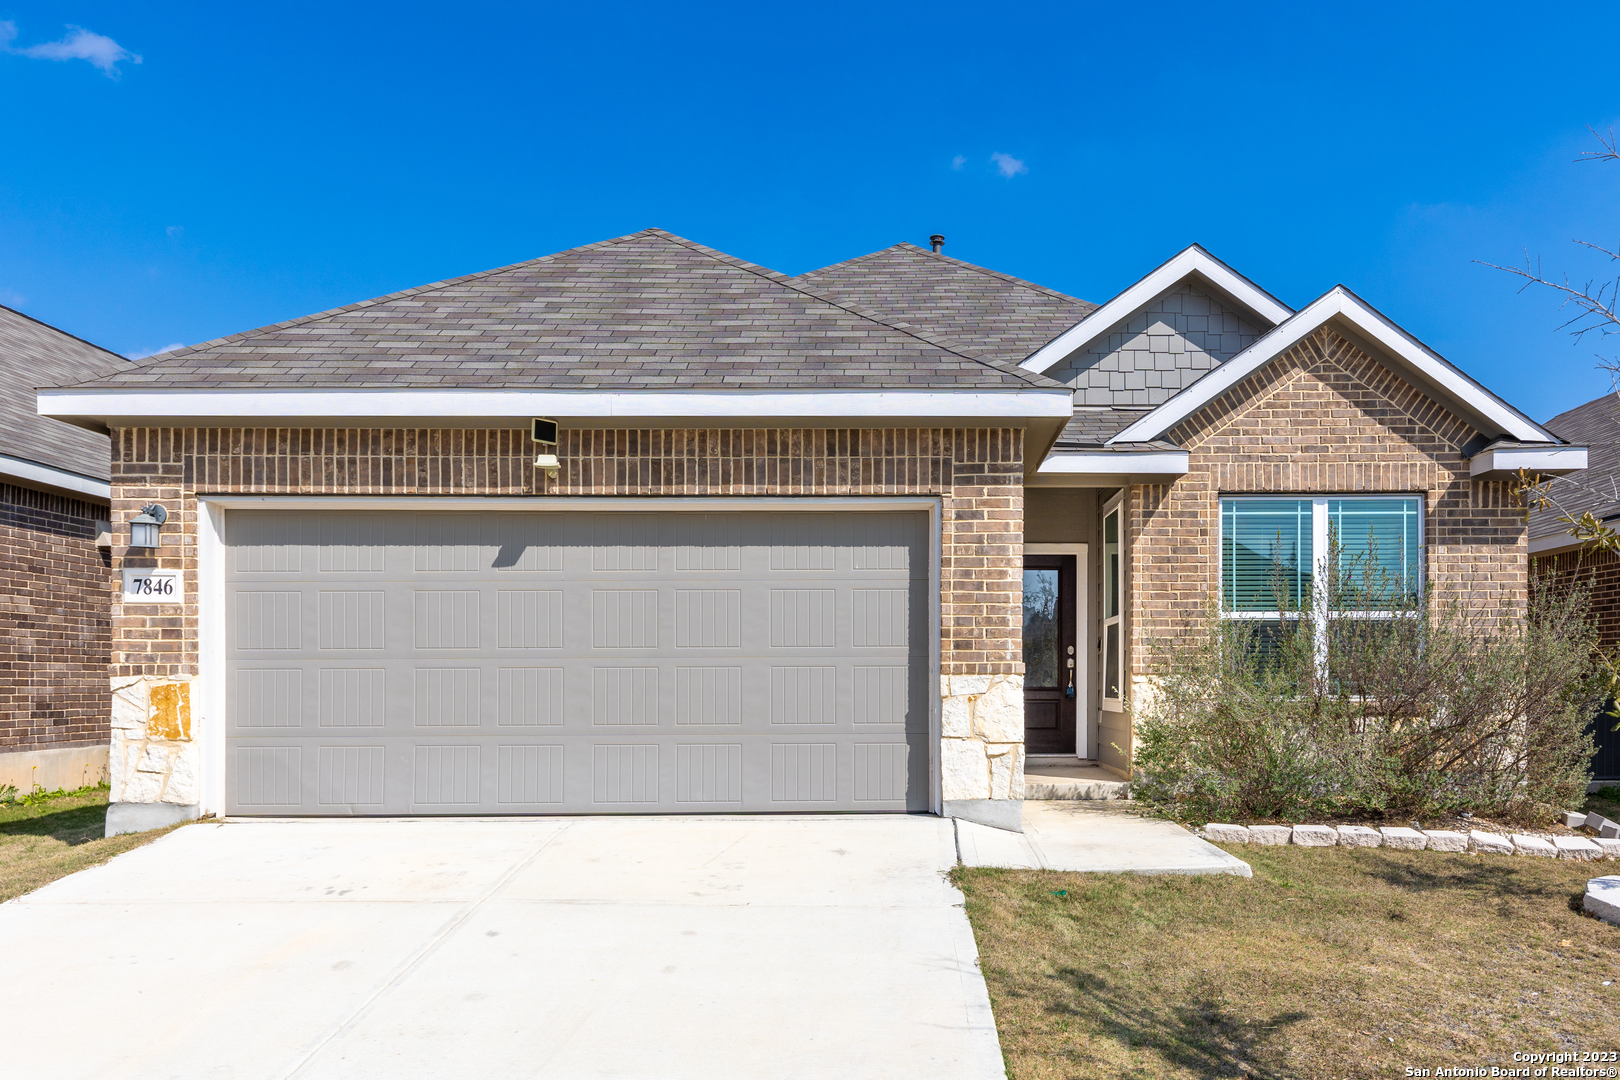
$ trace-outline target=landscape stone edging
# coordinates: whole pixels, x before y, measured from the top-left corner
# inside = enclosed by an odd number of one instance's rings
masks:
[[[1252,843],[1264,846],[1349,847],[1387,847],[1397,850],[1425,850],[1537,856],[1583,861],[1620,860],[1620,838],[1540,835],[1523,833],[1506,835],[1473,830],[1466,834],[1447,830],[1418,830],[1401,827],[1306,825],[1293,826],[1263,825],[1250,826],[1211,822],[1194,831],[1200,838],[1217,843]]]

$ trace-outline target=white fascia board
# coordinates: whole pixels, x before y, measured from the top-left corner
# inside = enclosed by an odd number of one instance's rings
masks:
[[[1586,469],[1588,465],[1588,448],[1583,446],[1566,446],[1562,447],[1524,447],[1487,449],[1470,458],[1471,476],[1476,477],[1489,473],[1517,473],[1522,469],[1528,472],[1549,475],[1561,475]]]
[[[44,485],[89,496],[100,501],[110,502],[110,483],[32,462],[0,454],[0,476],[21,480],[28,483]]]
[[[1182,476],[1190,470],[1190,452],[1183,450],[1122,451],[1101,450],[1055,451],[1051,452],[1036,470],[1039,475],[1109,475],[1156,476],[1170,478]]]
[[[1196,274],[1240,301],[1276,327],[1294,312],[1195,244],[1184,250],[1087,316],[1070,329],[1024,360],[1020,366],[1042,374],[1068,356],[1083,348],[1156,298]]]
[[[1469,379],[1342,286],[1335,287],[1259,340],[1111,438],[1110,443],[1146,442],[1163,436],[1170,429],[1337,316],[1389,355],[1474,410],[1510,438],[1530,442],[1559,443],[1557,437],[1539,427],[1478,384]]]
[[[292,417],[346,419],[521,418],[540,416],[563,418],[726,418],[741,417],[914,419],[939,417],[1066,418],[1072,416],[1072,392],[1061,388],[1005,391],[876,391],[843,390],[795,392],[585,392],[505,390],[337,390],[313,389],[260,391],[43,389],[37,393],[39,414],[54,417],[164,419],[235,417],[247,420]]]

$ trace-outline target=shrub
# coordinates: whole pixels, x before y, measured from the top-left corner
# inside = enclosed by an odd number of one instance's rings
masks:
[[[1137,744],[1133,795],[1162,812],[1187,820],[1300,819],[1315,816],[1429,816],[1460,811],[1527,822],[1578,802],[1587,784],[1592,744],[1586,722],[1609,696],[1608,666],[1598,652],[1596,626],[1585,591],[1534,589],[1523,617],[1507,618],[1453,601],[1409,594],[1364,575],[1356,581],[1330,581],[1328,602],[1318,605],[1310,598],[1270,622],[1225,618],[1212,606],[1202,623],[1177,639],[1150,645],[1152,688],[1132,703]],[[1393,613],[1393,617],[1364,618],[1372,607]]]

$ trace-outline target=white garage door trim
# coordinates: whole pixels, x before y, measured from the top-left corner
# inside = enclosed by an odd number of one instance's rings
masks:
[[[193,695],[194,721],[203,763],[201,813],[224,815],[226,803],[226,535],[230,509],[301,511],[332,510],[577,510],[663,512],[762,511],[772,509],[868,511],[926,511],[929,516],[929,740],[929,806],[935,814],[942,813],[940,758],[939,672],[940,652],[940,586],[942,507],[938,497],[640,497],[448,497],[266,496],[228,495],[198,497],[198,591],[197,598],[199,677]]]

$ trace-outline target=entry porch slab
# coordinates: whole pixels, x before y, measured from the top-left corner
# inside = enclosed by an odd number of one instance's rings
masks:
[[[1228,874],[1251,877],[1249,865],[1174,823],[1142,816],[1118,802],[1027,801],[1023,807],[1023,834],[1017,834],[961,820],[956,821],[958,852],[963,865],[1086,872],[1160,874]]]

